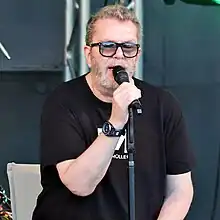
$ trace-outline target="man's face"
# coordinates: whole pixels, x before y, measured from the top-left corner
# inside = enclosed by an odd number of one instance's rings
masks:
[[[130,77],[134,74],[138,57],[141,51],[138,52],[137,56],[132,58],[128,58],[124,57],[122,50],[119,46],[116,53],[113,57],[105,57],[100,54],[99,49],[99,45],[94,47],[88,47],[87,50],[88,54],[87,55],[87,62],[91,69],[92,74],[96,76],[96,83],[104,89],[111,90],[115,90],[118,86],[114,79],[112,72],[112,66],[120,65],[125,68]],[[123,22],[113,19],[104,19],[98,20],[95,24],[95,31],[93,36],[92,43],[107,42],[109,41],[119,43],[128,42],[137,43],[137,28],[132,22],[128,21],[123,21]]]

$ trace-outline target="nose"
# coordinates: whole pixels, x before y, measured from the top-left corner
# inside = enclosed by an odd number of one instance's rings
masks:
[[[114,56],[112,57],[117,58],[124,58],[123,52],[121,47],[118,47]]]

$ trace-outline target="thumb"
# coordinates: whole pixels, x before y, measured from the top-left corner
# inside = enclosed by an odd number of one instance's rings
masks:
[[[134,85],[134,81],[132,77],[129,77],[129,82],[133,85]]]

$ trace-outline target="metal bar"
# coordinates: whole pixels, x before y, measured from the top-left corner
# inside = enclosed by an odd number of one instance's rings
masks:
[[[68,59],[71,59],[72,57],[70,53],[67,49],[71,36],[73,28],[74,14],[74,10],[75,4],[74,6],[75,1],[73,0],[66,0],[65,11],[65,40],[64,57],[64,66],[65,64],[64,71],[64,81],[67,81],[73,78],[72,73],[71,75],[70,67],[68,64]]]
[[[8,52],[5,48],[1,42],[0,43],[0,49],[7,59],[10,60],[11,58]]]
[[[88,68],[84,54],[84,47],[85,43],[86,29],[87,21],[89,20],[90,14],[90,0],[81,0],[80,3],[80,54],[79,52],[80,58],[80,68],[79,75],[82,75],[88,72]]]
[[[76,78],[77,76],[75,70],[74,64],[74,60],[71,56],[70,58],[67,58],[67,64],[69,68],[69,73],[70,71],[71,78]]]
[[[76,43],[76,37],[78,29],[78,27],[80,22],[79,18],[80,20],[79,15],[79,4],[75,2],[75,8],[76,10],[74,12],[73,26],[71,36],[69,40],[69,43],[67,47],[67,51],[73,51],[74,47],[74,46]]]
[[[127,8],[130,10],[133,10],[135,6],[135,2],[133,1],[132,1],[128,4]]]
[[[135,3],[135,11],[136,15],[140,22],[142,29],[143,27],[143,0],[136,0]],[[136,71],[135,76],[137,78],[142,79],[144,78],[143,73],[143,55],[141,55],[139,59],[139,60]],[[140,42],[141,48],[143,48],[143,42],[142,37],[141,35]]]

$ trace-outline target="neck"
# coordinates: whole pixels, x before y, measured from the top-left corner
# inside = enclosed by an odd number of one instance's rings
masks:
[[[113,90],[111,90],[104,88],[101,86],[99,84],[95,78],[93,77],[91,72],[86,75],[86,80],[91,90],[95,96],[99,99],[104,102],[111,103],[112,101],[113,94]]]

